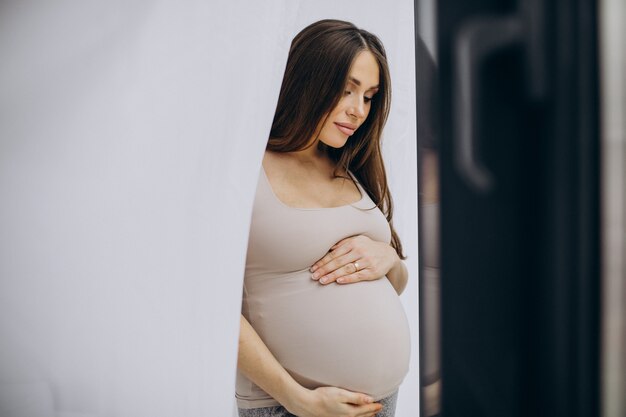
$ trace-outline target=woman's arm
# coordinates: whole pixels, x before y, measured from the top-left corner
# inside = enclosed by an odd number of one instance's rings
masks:
[[[295,381],[276,359],[246,319],[241,315],[238,360],[238,368],[245,376],[284,406],[291,413],[301,417],[374,416],[382,407],[380,403],[373,403],[372,398],[366,395],[332,387],[324,387],[313,390],[306,389]]]
[[[398,294],[399,295],[403,292],[406,287],[408,280],[408,271],[406,265],[403,260],[399,258],[396,253],[397,260],[396,263],[389,271],[386,275],[388,279]]]
[[[323,285],[335,282],[343,284],[379,279],[386,276],[398,294],[402,293],[406,286],[408,277],[408,272],[406,266],[392,246],[384,242],[377,242],[363,235],[359,235],[342,240],[333,246],[326,255],[311,267],[312,279],[317,280]]]

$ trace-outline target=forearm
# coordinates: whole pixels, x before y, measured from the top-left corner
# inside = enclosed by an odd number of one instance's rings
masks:
[[[390,282],[398,294],[399,295],[403,292],[406,287],[408,279],[408,271],[404,262],[398,257],[397,261],[387,274],[387,278]]]
[[[284,406],[285,408],[290,409],[295,402],[307,395],[308,390],[297,383],[282,366],[276,359],[247,320],[241,315],[240,324],[240,328],[238,362],[238,368],[245,376]]]

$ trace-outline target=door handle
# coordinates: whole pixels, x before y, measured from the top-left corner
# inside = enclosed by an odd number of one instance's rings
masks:
[[[477,138],[480,132],[478,122],[480,115],[480,98],[481,87],[479,79],[480,66],[488,56],[503,48],[522,43],[526,46],[526,60],[529,85],[527,90],[530,98],[541,99],[545,92],[543,52],[543,7],[540,0],[529,0],[524,3],[522,9],[514,15],[500,17],[488,16],[471,18],[461,26],[454,44],[454,80],[455,84],[454,101],[454,163],[459,174],[471,188],[479,192],[486,193],[493,189],[495,182],[494,174],[483,164]]]

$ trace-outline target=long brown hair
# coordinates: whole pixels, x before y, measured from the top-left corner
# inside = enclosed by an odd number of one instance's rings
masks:
[[[391,95],[390,78],[386,55],[382,42],[374,35],[348,22],[328,19],[316,22],[303,29],[292,41],[285,72],[268,142],[267,149],[276,152],[293,152],[302,150],[311,145],[311,139],[341,98],[345,88],[350,68],[356,56],[363,51],[371,51],[378,64],[380,77],[378,93],[373,96],[369,113],[365,121],[342,148],[334,148],[324,145],[321,141],[317,143],[336,164],[335,177],[342,170],[349,170],[355,175],[374,202],[385,215],[391,227],[392,245],[400,257],[404,259],[401,242],[392,224],[393,204],[389,190],[381,150],[381,135],[389,114]]]

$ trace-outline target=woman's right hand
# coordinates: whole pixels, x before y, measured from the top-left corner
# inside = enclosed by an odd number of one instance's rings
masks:
[[[339,388],[333,387],[321,387],[313,390],[305,390],[301,398],[294,398],[293,404],[283,404],[289,412],[300,417],[374,417],[382,408],[382,404],[373,402],[372,398],[365,394],[353,392]]]

